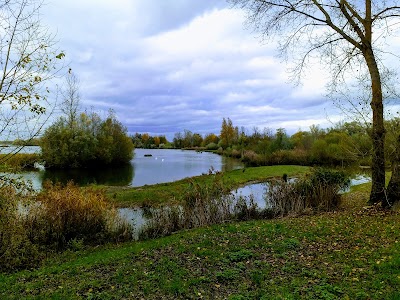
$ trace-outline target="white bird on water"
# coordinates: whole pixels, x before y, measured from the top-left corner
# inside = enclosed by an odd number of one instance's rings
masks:
[[[42,171],[46,169],[45,168],[44,165],[37,162],[34,162],[34,168],[35,168]]]

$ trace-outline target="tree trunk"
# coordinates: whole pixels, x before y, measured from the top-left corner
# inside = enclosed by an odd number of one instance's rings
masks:
[[[400,201],[400,135],[399,135],[396,141],[395,150],[395,152],[391,158],[391,165],[392,175],[388,185],[387,192],[387,200],[384,205],[385,206],[392,206],[395,202]]]
[[[372,97],[371,106],[373,114],[372,133],[373,152],[372,155],[372,186],[369,203],[374,204],[379,202],[386,203],[385,188],[385,168],[384,147],[385,133],[383,111],[383,107],[381,83],[380,73],[371,46],[370,46],[365,49],[364,54],[371,78]]]

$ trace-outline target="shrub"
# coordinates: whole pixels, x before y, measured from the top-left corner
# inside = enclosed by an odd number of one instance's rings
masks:
[[[183,226],[186,228],[195,228],[197,227],[220,223],[230,218],[230,208],[233,200],[229,189],[223,182],[222,177],[222,173],[217,173],[213,175],[213,179],[211,183],[206,183],[200,184],[191,179],[189,186],[184,195],[183,202]]]
[[[246,165],[251,166],[258,166],[262,165],[262,160],[260,156],[255,152],[251,150],[245,150],[243,156],[242,160]]]
[[[192,178],[183,197],[182,206],[164,207],[160,209],[149,209],[152,217],[139,234],[139,239],[153,238],[168,235],[175,231],[222,223],[231,220],[246,220],[262,218],[271,218],[278,215],[285,215],[295,213],[302,213],[310,209],[321,210],[328,210],[336,208],[339,204],[340,198],[340,190],[349,184],[348,178],[344,173],[321,169],[315,169],[311,175],[304,179],[294,182],[276,181],[270,183],[266,193],[267,208],[260,210],[252,197],[248,198],[240,197],[236,201],[230,192],[230,188],[224,185],[221,173],[211,174],[213,180],[208,183],[198,183]]]
[[[24,268],[28,268],[34,266],[40,259],[40,255],[37,246],[30,241],[24,226],[24,217],[19,208],[23,208],[25,203],[29,200],[29,193],[18,192],[21,188],[5,182],[1,179],[0,196],[0,271],[9,271]]]
[[[148,220],[145,226],[139,233],[139,239],[143,240],[146,239],[160,237],[168,235],[184,228],[182,218],[182,211],[181,207],[161,207],[163,208],[155,209],[151,208],[147,210],[147,214],[151,215],[151,219]]]
[[[97,114],[88,115],[83,113],[76,121],[71,124],[64,118],[61,118],[51,126],[47,128],[41,140],[42,157],[45,162],[47,167],[54,168],[69,168],[98,167],[102,165],[117,165],[127,163],[133,158],[133,143],[126,133],[126,128],[111,115],[106,120],[102,120]]]
[[[30,214],[27,222],[31,239],[36,243],[51,246],[57,249],[63,249],[74,240],[81,240],[86,243],[100,243],[108,241],[120,241],[132,238],[132,228],[118,217],[117,211],[108,205],[103,191],[90,188],[82,189],[70,182],[64,187],[58,183],[54,185],[50,182],[46,182],[43,191],[38,195],[37,199],[40,203],[36,210]]]
[[[262,212],[260,211],[256,202],[254,202],[254,198],[252,195],[248,198],[240,196],[237,200],[235,204],[233,209],[233,213],[237,220],[243,221],[260,218],[262,216]]]
[[[229,156],[227,157],[231,156],[232,150],[232,148],[231,147],[227,147],[226,149],[222,151],[222,154],[225,156]]]
[[[270,164],[289,164],[304,165],[308,164],[309,159],[306,151],[299,149],[296,149],[292,150],[279,150],[272,153],[269,159],[270,159]]]
[[[236,158],[241,158],[241,154],[242,154],[240,150],[233,149],[231,153],[231,157]]]
[[[308,206],[324,210],[329,210],[338,207],[341,198],[340,194],[340,190],[344,189],[350,185],[350,181],[348,176],[344,172],[338,171],[333,171],[328,169],[318,168],[314,170],[314,171],[308,179],[304,181],[304,185],[303,188],[299,182],[299,189],[304,192],[307,196]]]
[[[61,250],[67,248],[74,250],[79,250],[87,243],[101,243],[111,241],[117,242],[132,239],[133,228],[119,217],[116,210],[108,206],[103,191],[88,189],[81,189],[71,183],[64,187],[47,183],[43,192],[36,196],[25,185],[14,179],[0,179],[0,271],[13,271],[18,269],[34,267],[45,257],[45,253],[54,250]]]
[[[350,181],[347,175],[342,172],[318,168],[314,170],[312,174],[306,178],[298,180],[295,182],[289,183],[282,181],[276,181],[271,183],[267,192],[266,199],[267,203],[273,210],[276,215],[284,215],[292,213],[301,213],[309,209],[323,210],[326,211],[337,208],[340,203],[341,196],[339,191],[341,190],[349,185]]]
[[[208,225],[221,223],[232,218],[231,210],[234,196],[230,194],[230,189],[224,185],[221,173],[212,174],[212,182],[208,183],[199,183],[191,179],[188,187],[184,194],[182,206],[176,207],[165,207],[160,209],[152,210],[153,217],[139,235],[140,239],[150,238],[167,235],[177,230],[194,228]]]
[[[207,144],[206,149],[209,150],[216,150],[218,149],[218,145],[216,143],[210,142],[212,143]]]
[[[292,183],[288,183],[283,181],[273,181],[269,183],[269,188],[267,189],[266,198],[267,206],[270,207],[274,215],[286,215],[292,213],[302,213],[305,209],[305,201],[303,195],[299,194],[296,188],[296,184]]]

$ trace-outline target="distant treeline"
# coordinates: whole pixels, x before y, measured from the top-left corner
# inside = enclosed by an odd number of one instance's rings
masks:
[[[255,166],[278,164],[323,165],[350,165],[355,164],[369,166],[371,161],[372,142],[369,133],[371,129],[356,122],[340,123],[326,130],[314,125],[307,131],[299,131],[289,136],[284,128],[279,128],[274,132],[267,128],[261,130],[255,126],[251,131],[233,125],[232,120],[223,118],[219,135],[210,133],[203,136],[198,133],[192,133],[189,129],[175,134],[172,142],[168,141],[165,136],[157,136],[153,137],[146,133],[142,134],[137,133],[131,137],[136,148],[167,148],[207,150],[240,159],[248,165]],[[386,156],[389,160],[395,139],[395,133],[400,130],[400,118],[395,118],[386,122],[387,133],[386,138]]]
[[[145,148],[149,149],[154,148],[173,148],[173,147],[170,142],[169,143],[164,135],[158,136],[152,136],[147,133],[139,134],[141,133],[135,133],[135,135],[131,136],[132,141],[136,149],[137,148]]]
[[[261,129],[255,127],[251,130],[234,126],[231,120],[223,118],[219,135],[212,133],[203,135],[186,130],[176,133],[172,141],[168,141],[165,135],[152,136],[147,133],[137,133],[129,137],[136,148],[144,148],[165,149],[169,148],[180,149],[194,149],[202,151],[212,151],[222,155],[238,158],[250,166],[256,166],[278,164],[316,165],[341,165],[345,166],[355,164],[369,166],[371,162],[372,144],[369,127],[353,122],[340,123],[328,129],[323,129],[314,125],[307,131],[299,131],[289,136],[284,128],[280,128],[275,131],[267,128]],[[389,160],[395,150],[396,132],[400,132],[400,118],[395,118],[385,122],[386,140],[385,148],[386,159]],[[18,140],[0,142],[3,145],[34,146],[42,144],[40,139]]]
[[[15,146],[39,146],[40,144],[40,139],[38,138],[35,138],[27,140],[20,139],[16,139],[13,141],[6,140],[4,141],[0,141],[0,145]]]

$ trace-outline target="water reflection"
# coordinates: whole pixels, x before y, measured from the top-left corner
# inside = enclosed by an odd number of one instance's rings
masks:
[[[247,200],[251,197],[260,209],[264,209],[266,206],[265,195],[267,191],[268,187],[268,183],[259,183],[255,184],[250,184],[243,187],[237,189],[232,192],[232,193],[236,199],[240,197],[247,199]]]
[[[212,167],[217,171],[228,171],[244,167],[240,161],[207,152],[201,152],[182,150],[176,150],[168,149],[164,150],[156,149],[135,149],[135,157],[132,163],[135,171],[135,175],[131,184],[133,186],[142,186],[146,184],[152,184],[170,182],[207,173]]]
[[[165,149],[136,149],[134,158],[130,164],[121,167],[103,168],[95,170],[84,169],[72,170],[46,170],[43,174],[42,180],[50,179],[54,182],[61,182],[65,183],[72,179],[75,182],[80,185],[97,184],[123,186],[135,186],[133,187],[176,181],[188,177],[196,176],[208,172],[210,168],[220,171],[225,171],[244,167],[239,161],[220,156],[212,153],[191,151]]]
[[[81,186],[93,184],[121,186],[140,186],[161,183],[170,182],[207,173],[212,168],[217,171],[226,171],[243,168],[243,164],[237,160],[217,155],[213,153],[167,149],[136,149],[134,158],[129,164],[118,167],[105,167],[97,169],[48,170],[33,172],[24,172],[19,175],[33,182],[34,187],[40,189],[44,180],[49,180],[56,182],[66,183],[71,180]]]
[[[45,172],[41,172],[41,181],[52,180],[50,181],[57,182],[66,183],[71,180],[72,180],[79,185],[83,186],[91,184],[109,185],[122,186],[129,185],[132,181],[134,177],[134,169],[132,164],[127,164],[122,166],[116,167],[109,167],[98,169],[81,169],[59,170],[46,170]]]
[[[149,218],[145,216],[143,209],[139,208],[120,208],[119,207],[118,212],[122,219],[127,221],[127,222],[133,226],[133,235],[135,239],[138,239],[140,231],[144,226],[148,220]]]

